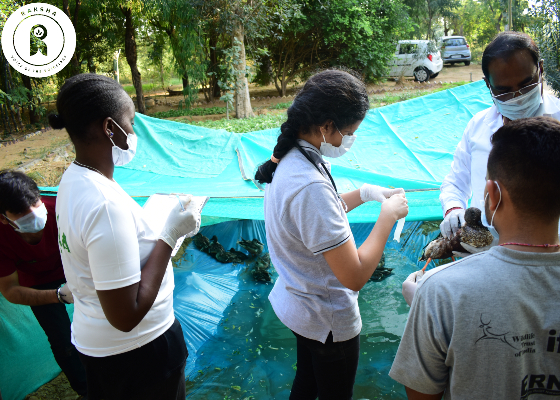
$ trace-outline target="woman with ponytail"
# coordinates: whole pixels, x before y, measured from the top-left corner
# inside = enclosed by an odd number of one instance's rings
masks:
[[[321,157],[339,157],[348,150],[356,138],[355,133],[369,108],[369,101],[364,83],[345,71],[329,70],[311,76],[288,110],[288,119],[281,127],[281,132],[270,160],[259,167],[254,179],[266,184],[264,205],[267,241],[272,261],[279,275],[269,299],[277,316],[297,337],[297,370],[289,400],[325,399],[350,400],[352,396],[359,355],[359,334],[362,326],[357,301],[358,293],[374,272],[382,256],[385,244],[395,222],[408,214],[408,206],[403,189],[391,189],[365,184],[358,190],[339,195],[330,173],[330,164]],[[382,203],[380,215],[369,236],[357,249],[345,214],[367,201],[378,201]]]

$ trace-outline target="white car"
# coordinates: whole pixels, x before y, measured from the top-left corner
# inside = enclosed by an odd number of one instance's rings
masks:
[[[435,78],[443,68],[443,62],[441,55],[434,42],[427,40],[400,40],[397,45],[395,54],[390,66],[389,77],[396,77],[404,76],[406,77],[413,76],[416,81],[423,82],[427,81],[431,78]]]

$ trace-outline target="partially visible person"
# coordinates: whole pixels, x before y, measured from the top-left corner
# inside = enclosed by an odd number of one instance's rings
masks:
[[[77,350],[71,342],[70,320],[63,303],[72,303],[72,296],[67,287],[58,244],[58,234],[55,213],[56,197],[41,196],[36,183],[22,172],[5,170],[0,173],[0,293],[11,303],[29,306],[46,335],[56,361],[68,379],[71,386],[79,395],[85,395],[87,390],[85,370],[79,358]]]
[[[487,222],[499,232],[499,246],[427,272],[418,285],[402,340],[389,375],[405,386],[410,400],[470,399],[551,399],[560,397],[560,290],[560,247],[558,233],[560,214],[560,122],[547,116],[513,121],[499,129],[492,137],[484,195]]]
[[[264,202],[267,241],[271,259],[279,276],[268,298],[278,318],[294,333],[297,343],[297,368],[289,400],[348,400],[352,398],[359,357],[361,322],[358,304],[358,292],[373,274],[382,256],[389,234],[397,220],[408,215],[408,206],[403,189],[390,189],[365,183],[359,190],[339,194],[330,172],[330,164],[322,156],[334,158],[342,155],[349,149],[356,138],[355,133],[370,107],[365,86],[362,81],[346,72],[335,70],[327,70],[314,75],[308,80],[287,111],[288,119],[283,124],[271,159],[259,167],[254,179],[267,183]],[[367,239],[360,247],[356,247],[346,214],[367,201],[377,201],[382,203],[379,217]]]
[[[487,161],[491,147],[490,138],[499,128],[517,119],[539,116],[547,116],[560,120],[560,100],[548,94],[543,93],[543,64],[538,47],[529,35],[519,32],[508,31],[498,34],[484,50],[482,58],[482,69],[485,81],[494,102],[493,106],[476,114],[467,125],[462,138],[456,149],[450,171],[441,185],[440,200],[445,218],[441,224],[441,231],[444,237],[451,237],[460,226],[465,224],[464,215],[470,199],[470,205],[479,208],[483,199]],[[463,245],[466,251],[458,256],[464,256],[487,249]],[[483,215],[483,224],[487,224]]]
[[[64,271],[76,303],[72,328],[72,342],[76,345],[86,369],[88,384],[88,399],[95,400],[147,399],[185,400],[185,365],[188,354],[181,326],[174,316],[173,299],[174,280],[170,257],[178,239],[186,235],[193,236],[200,227],[200,206],[189,196],[182,196],[170,213],[162,232],[156,231],[145,212],[120,186],[113,178],[114,168],[129,162],[135,155],[137,138],[133,130],[135,110],[132,100],[115,80],[95,74],[80,74],[67,79],[59,91],[56,104],[58,113],[48,116],[52,128],[66,128],[76,149],[76,159],[65,172],[60,183],[56,211]]]

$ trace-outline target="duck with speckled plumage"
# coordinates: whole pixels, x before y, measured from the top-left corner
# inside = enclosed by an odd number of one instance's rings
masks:
[[[481,212],[478,208],[470,207],[465,212],[465,226],[458,229],[454,236],[450,238],[446,238],[441,235],[426,246],[423,254],[420,260],[439,259],[445,259],[453,256],[453,252],[459,252],[464,253],[465,249],[461,246],[461,242],[477,248],[481,248],[489,245],[493,242],[493,237],[489,230],[482,224],[481,217]]]

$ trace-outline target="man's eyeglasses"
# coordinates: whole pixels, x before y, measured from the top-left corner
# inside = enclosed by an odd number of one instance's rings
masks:
[[[539,72],[539,78],[538,82],[531,84],[528,85],[518,90],[513,92],[509,92],[497,95],[494,95],[492,88],[491,87],[491,91],[492,97],[500,101],[507,101],[513,99],[516,95],[518,92],[520,96],[530,92],[533,89],[541,83],[541,77]]]

